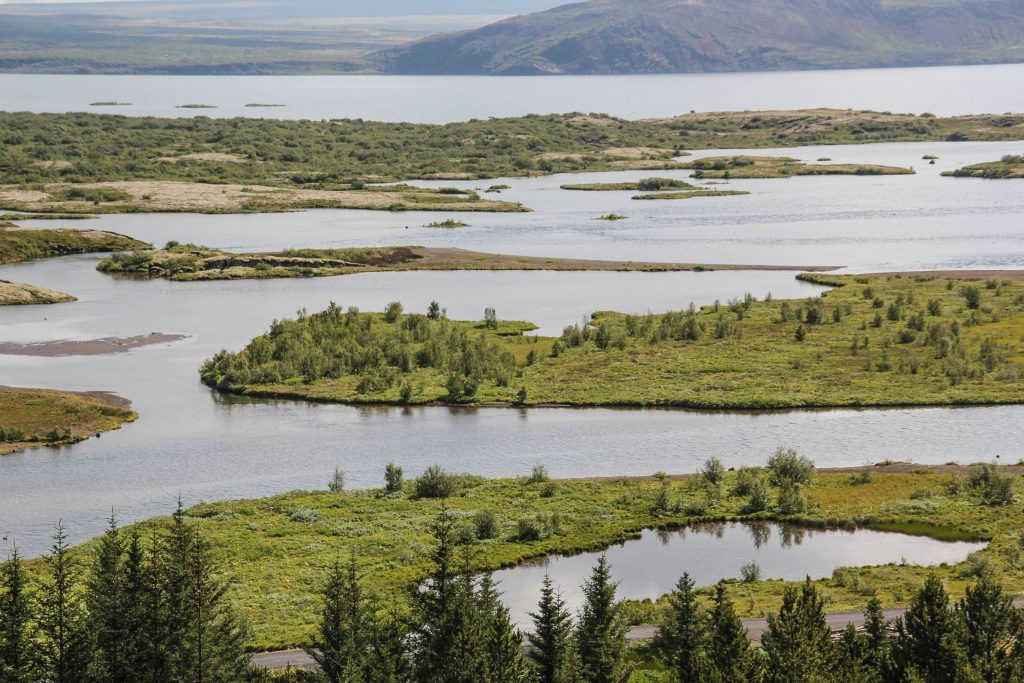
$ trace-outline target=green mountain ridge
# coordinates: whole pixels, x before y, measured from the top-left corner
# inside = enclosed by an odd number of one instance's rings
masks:
[[[427,38],[408,45],[377,52],[369,58],[379,71],[401,74],[480,74],[503,75],[713,72],[938,65],[1024,61],[1024,0],[591,0],[496,22],[478,29]]]

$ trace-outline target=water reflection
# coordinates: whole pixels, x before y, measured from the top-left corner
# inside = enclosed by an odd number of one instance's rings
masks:
[[[619,597],[629,599],[654,599],[670,591],[681,574],[687,571],[698,585],[711,585],[722,579],[738,578],[743,565],[754,562],[760,569],[762,579],[828,578],[837,567],[866,566],[891,563],[930,565],[961,562],[970,553],[984,547],[984,543],[942,541],[925,537],[867,530],[812,529],[784,524],[757,522],[753,523],[704,523],[674,530],[662,529],[645,531],[636,539],[612,546],[605,551],[615,580],[619,581]],[[494,576],[515,621],[522,626],[529,624],[528,612],[535,608],[544,574],[549,575],[570,609],[575,611],[582,603],[580,584],[588,575],[601,552],[590,552],[568,556],[550,556],[533,559],[516,567],[495,572]]]

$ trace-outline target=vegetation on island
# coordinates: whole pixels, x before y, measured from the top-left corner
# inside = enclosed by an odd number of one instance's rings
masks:
[[[147,243],[115,233],[97,230],[51,229],[28,229],[0,223],[0,264],[14,263],[33,259],[82,253],[109,252],[144,249],[150,247]]]
[[[71,185],[62,183],[40,185],[29,191],[0,185],[0,205],[12,210],[44,213],[63,212],[88,214],[165,212],[232,213],[279,212],[318,208],[341,208],[398,211],[460,211],[515,212],[528,210],[517,203],[481,199],[476,193],[398,185],[365,186],[361,183],[351,183],[339,189],[282,188],[273,186],[164,181],[131,180],[115,183],[88,183]]]
[[[0,137],[4,142],[4,155],[0,162],[0,207],[47,199],[36,194],[63,185],[151,181],[153,188],[139,192],[139,197],[159,190],[158,180],[200,184],[209,191],[235,193],[248,186],[258,195],[277,190],[354,190],[369,183],[420,178],[476,179],[572,172],[681,167],[673,158],[687,150],[785,147],[798,145],[941,140],[1014,140],[1024,138],[1024,115],[989,115],[948,118],[872,112],[824,110],[691,114],[658,120],[630,121],[604,115],[579,113],[471,121],[441,125],[369,122],[360,120],[307,121],[199,118],[184,120],[77,113],[71,114],[0,113]],[[82,212],[94,205],[85,197]]]
[[[856,164],[811,164],[789,157],[743,156],[731,157],[707,157],[685,163],[686,167],[694,169],[693,177],[698,179],[711,178],[719,179],[740,178],[786,178],[796,176],[819,175],[902,175],[915,173],[912,169],[888,166]]]
[[[469,224],[459,220],[453,219],[448,219],[441,221],[434,221],[428,224],[424,227],[435,228],[455,228],[468,227]]]
[[[656,177],[652,177],[633,182],[564,184],[559,187],[564,190],[589,191],[633,191],[654,192],[672,190],[697,190],[697,187],[685,181],[676,179]]]
[[[1024,155],[1004,155],[999,161],[982,163],[969,165],[956,170],[943,172],[943,176],[998,179],[1024,178]]]
[[[906,605],[928,575],[940,577],[958,598],[977,576],[995,576],[1014,594],[1024,588],[1024,560],[1021,466],[925,467],[885,465],[850,470],[816,471],[809,459],[781,448],[765,466],[729,471],[710,460],[698,475],[550,481],[542,467],[519,479],[491,479],[447,473],[433,466],[413,480],[403,480],[401,467],[389,464],[383,488],[345,491],[342,476],[331,478],[332,490],[292,492],[258,500],[239,500],[197,505],[179,515],[210,543],[220,579],[231,583],[230,599],[249,628],[245,642],[251,649],[270,649],[309,644],[317,606],[317,591],[339,558],[355,557],[366,591],[395,598],[389,606],[401,614],[408,610],[408,590],[430,575],[434,523],[440,511],[452,518],[452,537],[473,572],[490,571],[545,554],[597,550],[631,538],[644,528],[682,528],[689,524],[778,520],[810,528],[866,528],[990,542],[961,563],[928,568],[906,563],[836,569],[831,577],[813,582],[831,611],[862,610],[872,598],[887,607]],[[740,617],[760,617],[778,610],[792,584],[781,580],[741,578],[739,565],[723,575]],[[628,624],[659,624],[672,610],[668,601],[626,604],[621,615]],[[122,537],[150,540],[167,522],[156,518],[123,530]],[[97,552],[108,540],[104,537],[74,550],[80,559]],[[701,586],[697,598],[706,605],[715,591]]]
[[[46,288],[28,284],[0,280],[0,306],[9,305],[21,305],[44,304],[63,303],[77,300],[74,296]]]
[[[519,270],[656,272],[725,269],[786,269],[778,266],[744,266],[575,259],[481,253],[454,248],[410,246],[326,249],[292,249],[277,253],[233,253],[192,244],[169,242],[163,250],[119,252],[101,261],[96,269],[112,274],[132,273],[181,281],[225,279],[252,279],[335,276],[363,272],[410,270]]]
[[[611,213],[607,214],[604,214],[598,217],[597,220],[613,221],[617,221],[626,219],[627,217],[623,215],[616,213]]]
[[[38,389],[0,387],[0,455],[34,446],[72,444],[101,432],[119,428],[125,422],[134,421],[139,416],[127,407],[127,402],[105,394],[84,394]]]
[[[692,190],[694,191],[674,192],[661,192],[646,194],[636,195],[631,198],[634,200],[665,200],[688,199],[700,197],[733,196],[746,195],[751,193],[746,191],[732,190]]]
[[[203,381],[222,390],[250,395],[351,403],[469,403],[531,405],[598,405],[760,409],[847,406],[938,405],[1020,403],[1024,397],[1024,370],[1021,341],[1024,330],[1024,283],[995,280],[975,282],[927,276],[846,276],[804,273],[800,278],[835,288],[815,298],[779,301],[747,295],[729,302],[661,314],[633,315],[600,311],[582,324],[569,325],[560,337],[522,336],[502,327],[494,310],[489,308],[482,323],[448,321],[436,304],[426,313],[407,313],[395,302],[381,315],[333,305],[321,313],[301,312],[296,320],[281,320],[239,352],[222,351],[202,365]]]

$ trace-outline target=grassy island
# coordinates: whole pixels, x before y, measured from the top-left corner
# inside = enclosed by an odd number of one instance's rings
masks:
[[[436,306],[426,314],[406,313],[395,303],[383,315],[336,307],[295,320],[280,321],[238,353],[223,351],[202,366],[203,381],[222,390],[258,396],[352,403],[460,403],[553,405],[666,406],[727,409],[1024,403],[1024,283],[994,280],[978,283],[926,276],[855,277],[808,274],[803,279],[836,287],[820,297],[786,301],[759,301],[751,295],[726,303],[655,315],[597,312],[586,325],[571,325],[559,338],[523,336],[502,329],[493,309],[482,323],[447,321]]]
[[[11,305],[50,304],[76,301],[75,297],[68,294],[33,285],[0,280],[0,306]]]
[[[572,184],[564,184],[559,187],[564,190],[587,191],[635,191],[654,192],[672,190],[697,190],[696,186],[681,180],[667,178],[653,177],[642,179],[636,182],[594,183]]]
[[[734,190],[692,190],[694,191],[674,192],[661,192],[637,195],[634,196],[630,199],[637,200],[667,200],[688,199],[700,197],[733,196],[746,195],[751,193],[746,191]]]
[[[97,269],[109,273],[134,273],[180,281],[334,276],[365,272],[418,270],[522,270],[585,271],[639,271],[644,272],[730,270],[738,269],[761,270],[796,270],[795,266],[774,266],[645,262],[573,259],[482,253],[453,248],[411,246],[325,249],[295,249],[277,253],[234,253],[191,244],[180,244],[172,242],[159,251],[134,251],[117,253],[99,263]],[[817,268],[823,271],[833,269],[826,266]]]
[[[137,414],[130,410],[128,401],[106,394],[86,394],[36,389],[0,387],[0,455],[36,446],[72,444],[101,432],[119,428],[122,424],[137,419]]]
[[[740,156],[731,157],[708,157],[689,162],[684,166],[694,169],[693,178],[785,178],[797,176],[822,175],[903,175],[915,173],[912,169],[888,166],[855,164],[809,164],[790,157]]]
[[[111,232],[95,230],[49,229],[31,229],[0,223],[0,264],[13,263],[33,259],[82,253],[109,252],[149,248],[147,243]]]
[[[183,515],[209,541],[231,589],[229,595],[250,626],[249,648],[272,649],[307,644],[319,609],[319,588],[337,558],[355,557],[367,590],[402,597],[414,582],[426,576],[433,544],[430,529],[443,505],[454,517],[474,568],[484,570],[510,566],[547,553],[598,550],[646,528],[675,528],[692,523],[737,520],[781,520],[818,528],[870,528],[928,535],[943,539],[990,540],[989,546],[959,565],[928,568],[903,564],[838,569],[831,578],[816,582],[825,595],[828,611],[862,609],[872,596],[886,606],[905,605],[928,574],[937,573],[956,596],[979,571],[994,571],[1011,593],[1024,589],[1020,538],[1024,528],[1022,467],[924,467],[886,465],[854,469],[812,472],[801,485],[779,484],[771,469],[744,468],[738,472],[723,472],[713,481],[707,476],[664,476],[549,481],[543,476],[491,479],[433,471],[416,481],[393,481],[390,489],[294,492],[256,500],[239,500],[197,505]],[[733,580],[728,586],[742,617],[757,617],[778,608],[786,583],[777,579],[744,583]],[[632,605],[626,612],[633,623],[652,623],[660,606]],[[165,520],[153,520],[134,526],[146,540]]]
[[[45,184],[39,189],[28,190],[10,186],[0,186],[0,206],[14,211],[79,213],[88,214],[165,212],[232,213],[280,212],[316,208],[337,208],[385,210],[518,212],[527,210],[517,203],[482,199],[474,193],[422,188],[405,185],[365,186],[357,183],[334,189],[322,189],[190,182],[128,180],[120,182],[75,184]]]
[[[967,177],[991,179],[1003,179],[1024,178],[1024,155],[1005,155],[998,161],[975,164],[951,171],[944,171],[941,175],[955,177]]]

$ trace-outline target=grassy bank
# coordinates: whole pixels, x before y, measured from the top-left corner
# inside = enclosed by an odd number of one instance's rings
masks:
[[[730,190],[692,190],[694,191],[676,192],[662,192],[637,195],[632,197],[633,200],[669,200],[688,199],[700,197],[731,196],[746,195],[751,193],[746,191]]]
[[[9,305],[24,305],[61,303],[75,301],[76,298],[68,294],[33,285],[0,280],[0,306]]]
[[[119,234],[96,230],[49,229],[33,229],[21,228],[8,224],[6,226],[0,225],[0,264],[13,263],[32,259],[81,253],[108,252],[143,249],[148,248],[148,244]]]
[[[105,394],[85,394],[36,389],[0,387],[0,454],[12,452],[35,446],[71,444],[83,440],[101,432],[119,428],[123,423],[135,420],[139,416],[128,408],[128,402]]]
[[[975,164],[951,171],[942,172],[944,176],[995,179],[1001,179],[1024,178],[1024,155],[1007,155],[998,161]]]
[[[819,298],[786,301],[758,300],[751,295],[727,303],[654,316],[599,312],[584,326],[572,325],[558,338],[494,334],[485,323],[457,322],[402,312],[398,305],[385,316],[335,308],[294,321],[278,321],[269,334],[257,338],[238,354],[224,351],[203,365],[203,381],[222,390],[252,395],[350,403],[420,403],[447,402],[536,405],[670,406],[727,409],[1020,403],[1024,394],[1024,284],[997,280],[971,283],[925,276],[864,277],[806,274],[801,278],[835,287]]]
[[[865,176],[914,174],[912,169],[888,166],[857,164],[809,164],[790,157],[738,156],[730,157],[707,157],[687,163],[685,167],[694,169],[693,177],[700,179],[755,178],[787,178],[797,176],[826,175],[848,175]]]
[[[359,120],[315,121],[279,121],[242,118],[228,120],[199,118],[185,120],[86,114],[0,113],[0,139],[5,139],[4,162],[0,166],[0,184],[34,191],[56,183],[161,181],[316,190],[352,189],[354,183],[424,178],[469,179],[535,175],[562,172],[680,168],[672,158],[687,150],[783,147],[800,145],[908,141],[974,140],[1018,140],[1024,138],[1024,115],[989,115],[948,118],[839,110],[798,111],[694,114],[657,120],[629,121],[602,115],[566,114],[472,121],[442,125],[367,122]],[[8,195],[3,204],[18,204]]]
[[[110,273],[134,273],[180,281],[334,276],[366,272],[421,270],[537,270],[560,271],[626,271],[657,272],[726,269],[792,270],[798,267],[721,265],[572,259],[482,253],[453,248],[407,246],[391,247],[326,249],[298,249],[275,253],[233,253],[190,244],[169,243],[163,250],[121,252],[101,261],[97,267],[100,271]]]
[[[737,492],[738,473],[727,473],[717,485],[695,477],[654,477],[553,481],[531,478],[491,480],[468,476],[448,478],[452,495],[443,501],[417,496],[415,483],[407,482],[399,492],[386,493],[383,489],[342,492],[294,492],[268,498],[197,505],[186,513],[212,543],[231,582],[231,594],[253,627],[249,645],[255,649],[271,649],[306,643],[318,610],[318,588],[335,560],[354,551],[369,590],[380,592],[404,588],[425,575],[431,546],[430,525],[443,505],[459,518],[465,541],[472,544],[474,567],[494,569],[547,553],[600,549],[650,527],[673,527],[699,521],[782,519],[819,527],[874,527],[891,530],[928,531],[943,538],[992,539],[989,548],[961,565],[936,568],[955,595],[962,591],[968,576],[982,566],[995,571],[1012,592],[1024,588],[1019,537],[1024,527],[1024,506],[1019,502],[997,507],[984,504],[964,471],[957,468],[874,467],[864,472],[818,472],[811,483],[801,489],[803,512],[783,513],[781,492],[764,473],[746,472],[767,486],[764,510],[744,513],[751,507],[751,494]],[[902,564],[837,571],[831,579],[818,582],[830,611],[862,608],[871,596],[891,606],[904,604],[929,570]],[[759,616],[778,607],[784,583],[777,581],[734,584],[731,591],[742,617]],[[638,605],[630,609],[635,621],[650,619],[654,607]],[[1016,467],[1013,482],[1018,498],[1023,491]]]

